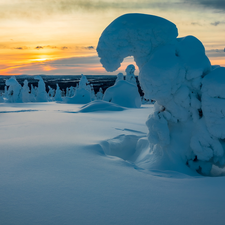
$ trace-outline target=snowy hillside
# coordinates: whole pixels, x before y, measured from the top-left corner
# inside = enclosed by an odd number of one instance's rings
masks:
[[[56,225],[67,224],[99,225],[112,224],[130,225],[143,224],[169,224],[173,225],[188,224],[224,224],[224,191],[225,181],[224,177],[203,177],[189,170],[187,174],[170,171],[144,170],[130,162],[114,156],[106,155],[104,151],[108,146],[120,148],[131,148],[135,141],[131,141],[146,135],[147,129],[145,122],[152,111],[151,105],[136,109],[118,109],[111,106],[110,111],[101,111],[107,107],[103,105],[94,107],[96,111],[89,107],[86,113],[79,112],[81,105],[46,103],[22,103],[14,104],[0,103],[0,141],[1,145],[0,152],[0,219],[0,224],[5,225],[52,224]]]

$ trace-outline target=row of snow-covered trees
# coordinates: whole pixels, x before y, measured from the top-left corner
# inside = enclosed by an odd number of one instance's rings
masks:
[[[37,76],[34,78],[38,80],[38,87],[33,87],[33,85],[29,88],[27,79],[24,81],[23,86],[20,85],[14,76],[7,80],[6,81],[5,92],[4,90],[3,96],[0,96],[0,102],[18,103],[25,102],[41,102],[54,101],[77,104],[85,104],[91,101],[96,100],[103,100],[127,107],[140,107],[141,103],[141,99],[140,95],[138,91],[136,80],[134,73],[135,69],[134,65],[130,64],[126,69],[126,77],[121,73],[118,74],[114,85],[106,90],[104,95],[101,87],[96,95],[94,91],[93,85],[89,83],[86,77],[82,74],[80,80],[76,87],[71,87],[66,89],[66,93],[63,95],[58,84],[56,86],[56,90],[48,86],[49,91],[46,93],[46,86],[41,76]]]

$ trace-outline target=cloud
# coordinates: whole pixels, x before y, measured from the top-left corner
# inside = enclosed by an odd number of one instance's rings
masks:
[[[127,57],[122,64],[121,68],[117,72],[109,73],[105,71],[100,62],[99,56],[95,55],[96,56],[82,57],[77,57],[65,58],[54,60],[48,60],[39,62],[35,62],[24,64],[13,65],[9,67],[2,65],[3,72],[8,75],[19,74],[26,74],[33,75],[37,74],[56,75],[78,75],[82,74],[91,75],[114,75],[120,72],[124,73],[127,66],[132,63],[135,64],[132,57]],[[137,68],[136,74],[138,74],[138,70]]]
[[[5,0],[1,0],[0,14],[0,18],[8,19],[17,18],[31,19],[30,18],[36,19],[40,19],[49,16],[61,14],[66,14],[70,13],[73,14],[78,11],[86,11],[90,13],[99,13],[99,11],[116,10],[131,10],[159,8],[166,10],[169,8],[174,8],[179,0],[119,0],[121,1],[115,0],[40,0],[36,1],[32,0],[15,0],[11,1]]]
[[[83,49],[92,50],[96,49],[95,48],[94,46],[86,46],[88,47],[83,47]]]
[[[25,50],[29,48],[25,46],[21,47],[15,47],[12,49],[21,50]]]
[[[222,11],[225,11],[225,1],[223,0],[183,0],[187,3],[198,4],[208,8],[215,9]]]
[[[60,48],[62,49],[60,50],[67,50],[69,48],[65,46],[64,46]]]
[[[45,48],[42,46],[36,46],[35,49],[39,50]]]
[[[191,25],[197,26],[201,26],[203,25],[198,22],[192,22]]]
[[[206,55],[209,57],[225,57],[225,48],[223,49],[214,49],[206,50]]]
[[[213,26],[217,26],[221,24],[225,24],[225,21],[216,21],[210,24]]]
[[[61,47],[48,45],[46,46],[36,46],[35,49],[39,50],[47,48],[52,49],[59,49],[61,50],[74,49],[78,50],[79,49],[93,50],[96,48],[93,46],[79,46],[71,47],[63,46]],[[16,48],[19,49],[21,48]]]

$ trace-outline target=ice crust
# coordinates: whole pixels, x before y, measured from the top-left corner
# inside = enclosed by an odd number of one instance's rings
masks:
[[[149,118],[146,124],[149,130],[148,137],[150,147],[149,156],[141,163],[148,164],[147,168],[151,168],[155,165],[165,169],[165,160],[172,160],[174,157],[198,172],[205,175],[209,175],[213,165],[221,167],[225,167],[225,153],[224,149],[225,129],[225,68],[219,67],[212,67],[210,62],[205,53],[205,49],[200,40],[192,36],[177,38],[177,29],[175,25],[167,20],[154,16],[142,14],[125,14],[112,22],[103,32],[99,40],[97,50],[103,66],[107,71],[113,71],[119,68],[121,63],[126,56],[133,56],[135,61],[139,68],[140,73],[139,78],[141,86],[147,99],[155,100],[155,111]],[[176,132],[182,132],[186,134],[185,136],[176,135]]]

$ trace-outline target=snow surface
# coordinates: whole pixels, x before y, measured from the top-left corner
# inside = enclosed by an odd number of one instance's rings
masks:
[[[142,159],[148,146],[146,136],[148,131],[145,122],[149,114],[153,114],[153,106],[149,105],[136,109],[127,109],[123,111],[95,111],[94,108],[87,113],[79,113],[83,105],[59,104],[52,102],[42,102],[38,103],[0,103],[0,110],[0,198],[0,224],[8,225],[49,224],[59,225],[64,224],[70,225],[79,224],[100,225],[110,224],[133,225],[140,224],[197,225],[201,224],[208,225],[215,224],[224,225],[224,214],[225,198],[224,193],[225,177],[203,177],[186,167],[186,171],[178,172],[173,168],[169,170],[153,170],[144,167]],[[181,133],[178,126],[176,135],[186,135]],[[134,146],[137,141],[136,151]]]

